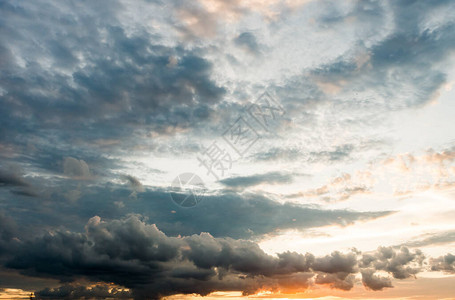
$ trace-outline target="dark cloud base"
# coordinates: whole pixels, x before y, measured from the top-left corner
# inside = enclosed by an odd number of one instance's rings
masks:
[[[355,283],[354,275],[360,272],[362,276],[362,282],[367,289],[378,290],[392,286],[390,278],[403,279],[413,277],[423,269],[424,255],[418,250],[413,252],[403,246],[400,250],[389,247],[380,247],[377,251],[370,253],[355,251],[348,253],[333,252],[329,255],[317,257],[309,253],[283,252],[273,256],[267,254],[254,242],[229,238],[216,238],[207,233],[181,237],[168,237],[155,226],[145,223],[136,214],[120,220],[104,221],[97,216],[91,218],[85,227],[84,233],[57,230],[39,237],[28,240],[20,240],[12,238],[11,229],[2,230],[1,243],[3,250],[1,260],[7,268],[18,270],[24,275],[52,278],[66,283],[82,279],[94,282],[112,283],[127,288],[130,292],[119,289],[107,290],[102,285],[89,288],[78,285],[65,285],[56,289],[44,289],[36,292],[37,297],[44,299],[63,297],[70,299],[77,299],[86,297],[113,298],[157,299],[166,295],[196,293],[204,296],[215,291],[241,291],[246,295],[262,290],[280,291],[303,290],[312,285],[318,284],[344,290],[351,290]],[[374,274],[377,270],[389,273],[393,277],[383,277]],[[452,263],[454,259],[450,257],[444,261]]]

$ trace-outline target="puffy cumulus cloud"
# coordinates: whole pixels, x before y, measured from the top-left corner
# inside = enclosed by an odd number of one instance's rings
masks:
[[[183,293],[195,293],[206,295],[214,291],[241,291],[245,294],[251,294],[261,290],[288,292],[298,290],[304,290],[309,286],[316,284],[326,285],[336,289],[349,290],[355,285],[355,274],[361,272],[364,285],[371,289],[379,290],[385,287],[391,287],[391,280],[375,276],[374,271],[384,271],[391,274],[394,278],[403,279],[416,274],[420,269],[407,267],[413,263],[421,265],[422,254],[418,251],[412,253],[404,247],[397,252],[391,248],[380,247],[376,252],[363,255],[359,252],[342,253],[336,252],[319,258],[309,253],[283,252],[274,256],[267,254],[254,242],[229,238],[216,238],[207,233],[181,237],[167,236],[154,225],[147,224],[135,214],[121,220],[103,221],[97,216],[91,218],[85,227],[85,232],[54,231],[43,236],[20,242],[20,247],[11,252],[5,264],[9,268],[20,270],[24,275],[47,277],[67,281],[76,281],[81,279],[97,282],[111,283],[129,289],[108,289],[104,286],[85,287],[66,285],[59,288],[41,290],[37,294],[42,297],[86,297],[97,294],[101,297],[114,297],[121,298],[130,295],[138,299],[162,297],[168,295]]]
[[[136,216],[132,216],[126,219],[104,222],[98,217],[93,218],[86,224],[86,233],[56,232],[25,242],[20,252],[7,263],[8,267],[22,270],[24,274],[46,276],[67,281],[82,277],[95,281],[111,282],[131,289],[136,299],[153,298],[178,293],[199,293],[204,295],[216,290],[241,290],[248,294],[265,287],[275,289],[283,286],[308,284],[310,276],[299,273],[310,271],[310,263],[314,259],[311,255],[283,254],[278,258],[265,254],[255,243],[227,238],[215,238],[207,234],[188,236],[183,238],[166,236],[153,225],[147,225]],[[60,288],[53,293],[68,293],[67,288]],[[44,290],[43,295],[51,293]]]
[[[354,285],[355,281],[355,275],[344,272],[337,272],[339,273],[331,274],[318,274],[315,279],[315,283],[318,284],[324,285],[328,285],[329,287],[347,291],[352,289]]]
[[[430,260],[431,270],[436,271],[441,271],[449,273],[455,273],[455,255],[448,253],[447,255],[436,258]]]
[[[386,287],[392,287],[391,279],[387,277],[382,277],[374,273],[377,271],[383,271],[390,274],[397,279],[405,279],[411,277],[413,277],[422,270],[423,264],[425,257],[423,253],[419,250],[412,252],[407,247],[402,247],[398,250],[396,250],[392,247],[379,247],[376,252],[369,254],[367,253],[363,254],[359,262],[359,267],[361,268],[362,280],[363,284],[368,288],[374,290],[381,290]]]
[[[76,178],[85,179],[89,178],[91,176],[88,164],[83,160],[79,160],[75,158],[71,157],[66,157],[63,161],[63,171],[65,175]]]
[[[362,278],[362,282],[366,288],[376,291],[379,291],[384,289],[385,288],[389,288],[393,287],[391,280],[389,277],[382,277],[374,274],[376,270],[372,269],[362,269],[361,272]]]
[[[332,254],[327,256],[316,259],[314,263],[314,269],[318,271],[329,273],[355,273],[357,270],[357,259],[355,253],[350,253],[346,255],[339,252],[333,252]]]

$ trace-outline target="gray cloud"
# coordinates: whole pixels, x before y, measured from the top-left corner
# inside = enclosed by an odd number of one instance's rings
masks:
[[[237,188],[243,188],[247,187],[254,186],[265,183],[266,184],[284,184],[293,182],[293,177],[291,174],[287,174],[280,172],[270,172],[263,174],[258,174],[247,176],[242,176],[227,178],[219,181],[224,185],[228,187]]]
[[[437,233],[431,234],[427,234],[419,236],[418,236],[407,242],[403,244],[404,246],[411,247],[422,247],[432,245],[440,245],[447,244],[451,243],[455,241],[455,231],[448,231],[446,232]]]
[[[448,253],[447,255],[432,259],[430,261],[431,270],[436,271],[442,271],[448,273],[455,273],[455,255]]]
[[[254,34],[250,32],[244,32],[234,39],[234,43],[238,46],[242,47],[254,54],[258,54],[260,52],[259,45]]]
[[[379,291],[384,289],[385,288],[389,288],[393,287],[392,283],[390,278],[386,277],[382,277],[374,274],[375,270],[373,269],[363,269],[361,272],[362,278],[362,282],[366,288],[370,289],[374,291]]]
[[[5,202],[5,209],[11,211],[12,217],[25,225],[34,229],[29,232],[37,234],[44,226],[65,226],[69,229],[75,230],[84,224],[86,219],[96,213],[104,218],[120,218],[129,213],[136,213],[144,215],[154,220],[161,230],[172,236],[181,234],[188,235],[208,232],[217,237],[247,238],[268,234],[287,229],[295,229],[302,230],[313,227],[318,227],[330,225],[345,226],[359,222],[364,222],[387,216],[394,212],[388,211],[361,212],[343,209],[327,210],[317,206],[306,206],[288,202],[280,203],[264,195],[252,193],[239,193],[231,191],[221,191],[213,195],[206,195],[201,203],[197,207],[190,209],[183,209],[174,204],[167,189],[148,187],[142,192],[120,184],[102,184],[96,181],[88,187],[71,179],[59,179],[52,182],[55,187],[48,187],[42,192],[41,201],[24,203],[19,201]],[[46,182],[36,181],[35,185],[42,185]],[[46,225],[39,221],[42,217],[46,220]],[[135,201],[124,201],[133,197]],[[28,210],[22,210],[25,204]]]
[[[2,129],[2,139],[19,144],[25,140],[16,138],[18,134],[27,139],[37,136],[56,139],[62,142],[78,139],[89,140],[123,138],[140,129],[165,134],[173,134],[210,118],[210,106],[220,101],[226,91],[210,79],[212,65],[198,53],[178,47],[172,48],[161,45],[161,37],[143,30],[132,36],[128,35],[117,17],[122,5],[116,3],[106,7],[93,3],[81,4],[85,9],[76,9],[69,3],[49,3],[33,4],[2,2],[2,18],[6,34],[2,35],[3,55],[9,57],[0,78],[0,83],[5,92],[1,97],[9,103],[1,111]],[[170,55],[177,58],[176,65],[168,65]],[[25,61],[25,67],[18,62]],[[18,112],[28,112],[26,116]],[[39,127],[40,135],[35,133]],[[22,26],[13,26],[17,22]],[[35,42],[41,46],[35,48]],[[49,61],[48,65],[40,62]],[[91,128],[88,133],[87,126]]]
[[[29,185],[21,176],[16,173],[7,172],[0,170],[0,186],[13,186],[24,187],[28,187]]]
[[[73,177],[84,179],[88,178],[91,176],[90,172],[89,167],[85,161],[83,160],[79,160],[72,157],[66,157],[63,162],[63,170],[64,174]]]
[[[332,288],[343,290],[347,291],[352,289],[354,285],[355,281],[355,276],[352,274],[347,273],[343,272],[337,272],[339,273],[331,274],[318,274],[315,279],[315,283],[318,284],[322,284],[327,285]]]
[[[377,252],[358,258],[359,252],[345,254],[338,252],[322,257],[316,257],[311,254],[300,254],[293,252],[278,253],[276,257],[267,254],[253,242],[228,238],[215,238],[207,233],[182,237],[168,237],[154,225],[148,225],[137,216],[130,216],[121,220],[104,221],[97,217],[91,218],[85,227],[85,233],[77,233],[66,231],[59,231],[22,242],[19,250],[14,251],[5,266],[18,270],[27,275],[48,277],[68,281],[72,281],[81,278],[96,282],[112,283],[131,289],[133,296],[138,299],[147,298],[155,298],[180,293],[197,293],[204,295],[216,290],[241,290],[247,295],[260,289],[273,290],[278,289],[285,290],[299,285],[304,288],[314,284],[325,284],[337,289],[350,290],[354,284],[354,275],[361,269],[364,284],[369,288],[378,290],[390,286],[390,281],[373,276],[373,270],[383,270],[401,280],[417,273],[420,269],[410,270],[409,265],[414,263],[421,266],[421,252],[410,253],[406,248],[396,251],[390,248],[379,248]],[[45,297],[74,293],[89,294],[94,290],[64,286],[53,290],[43,290],[37,293]],[[105,288],[94,289],[104,295]],[[127,294],[119,292],[121,298]]]
[[[166,189],[142,186],[141,179],[128,175],[122,178],[129,186],[109,182],[119,178],[121,158],[135,151],[183,155],[198,151],[200,132],[210,135],[241,110],[239,103],[225,102],[226,98],[242,102],[266,84],[276,92],[289,115],[276,129],[277,134],[295,130],[299,137],[296,145],[285,145],[294,135],[278,140],[281,144],[252,155],[253,160],[334,164],[356,159],[366,139],[356,133],[369,134],[365,127],[372,128],[381,121],[380,113],[422,106],[430,102],[446,79],[449,68],[447,61],[455,46],[454,23],[436,11],[453,11],[453,1],[418,2],[414,1],[359,1],[346,6],[321,1],[322,13],[314,16],[315,30],[330,31],[353,23],[356,39],[349,50],[339,53],[339,57],[299,69],[288,78],[276,76],[266,83],[255,83],[223,77],[213,71],[220,57],[234,57],[224,49],[234,45],[258,55],[257,66],[270,57],[261,38],[280,32],[280,26],[289,25],[280,11],[261,34],[252,34],[242,20],[233,35],[219,36],[225,15],[236,21],[251,10],[237,1],[221,2],[212,12],[198,2],[161,2],[155,18],[133,24],[130,11],[119,2],[55,2],[43,0],[36,2],[0,2],[0,66],[2,70],[0,77],[0,159],[25,165],[27,173],[0,170],[0,195],[2,207],[9,215],[0,214],[0,261],[26,274],[72,281],[83,277],[94,282],[113,282],[132,289],[132,294],[97,286],[69,285],[37,292],[41,298],[122,297],[157,297],[178,293],[197,293],[204,295],[216,290],[239,290],[249,294],[261,289],[294,290],[317,284],[344,290],[351,289],[359,272],[366,287],[375,291],[391,287],[393,279],[411,278],[420,271],[424,254],[406,249],[379,248],[376,252],[360,254],[335,252],[323,257],[286,252],[271,256],[266,254],[254,243],[235,239],[258,237],[288,229],[304,229],[329,225],[344,226],[389,215],[391,211],[365,212],[281,203],[262,195],[234,191],[263,183],[285,184],[292,181],[292,176],[277,172],[225,179],[220,182],[234,190],[208,195],[197,208],[184,210],[173,204]],[[449,232],[408,243],[411,247],[445,243],[454,239]],[[453,254],[432,260],[432,270],[453,273]],[[347,186],[336,199],[347,199],[350,195],[368,191],[365,186]],[[330,124],[319,123],[323,104],[335,111],[334,116],[322,114]],[[159,226],[148,225],[137,216],[123,217],[131,213],[141,213]],[[107,222],[92,218],[83,234],[78,231],[95,213]],[[336,141],[321,134],[318,128],[337,137]],[[75,179],[91,178],[90,187]],[[382,277],[379,272],[387,272],[392,277]],[[216,37],[207,44],[203,38]]]
[[[17,167],[13,168],[9,167],[7,171],[5,170],[0,170],[0,187],[4,187],[9,189],[12,194],[23,196],[30,197],[38,197],[39,194],[35,187],[28,182],[21,174]]]
[[[129,175],[124,175],[123,177],[128,183],[132,192],[129,196],[130,199],[137,199],[137,193],[141,193],[145,191],[145,188],[139,180],[133,176]]]
[[[72,285],[68,284],[55,288],[46,288],[35,292],[35,298],[38,299],[114,299],[131,299],[132,297],[131,293],[118,288],[105,285],[98,284],[94,286],[89,287],[82,285]]]
[[[404,279],[415,276],[420,270],[425,257],[423,253],[419,250],[412,252],[407,247],[401,247],[399,251],[395,251],[392,247],[379,247],[373,255],[369,254],[364,254],[361,261],[361,268],[368,268],[372,267],[376,270],[382,270],[392,274],[394,278],[400,279]],[[415,267],[409,264],[415,262]]]

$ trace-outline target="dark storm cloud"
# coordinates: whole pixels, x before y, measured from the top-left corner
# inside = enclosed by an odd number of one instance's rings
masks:
[[[266,184],[284,184],[293,182],[293,177],[291,174],[287,174],[279,172],[270,172],[263,174],[258,174],[247,176],[242,176],[227,178],[219,181],[224,185],[228,187],[237,188],[243,188],[247,187],[254,186],[265,183]]]
[[[123,220],[103,222],[97,217],[91,218],[86,227],[86,233],[57,232],[24,243],[21,253],[7,263],[9,267],[20,270],[29,275],[43,275],[64,280],[70,280],[81,277],[97,281],[112,282],[131,289],[137,298],[156,297],[178,293],[197,293],[206,294],[215,290],[241,290],[252,293],[257,287],[273,285],[281,277],[310,270],[309,264],[313,259],[313,255],[284,254],[278,259],[264,253],[256,244],[247,241],[228,239],[217,239],[207,234],[196,235],[183,238],[167,237],[153,225],[147,225],[135,216]],[[242,274],[260,277],[245,280]],[[299,263],[292,265],[297,257]]]
[[[359,267],[369,266],[373,270],[382,270],[392,274],[396,278],[408,278],[395,273],[399,269],[407,269],[410,264],[421,265],[420,253],[411,253],[404,247],[398,252],[388,248],[379,248],[376,253],[369,254],[368,258],[375,257],[375,263],[370,262],[366,264],[364,256],[359,259],[360,252],[343,253],[337,252],[321,257],[316,257],[311,254],[300,254],[293,252],[285,252],[272,256],[267,254],[254,242],[229,238],[215,238],[207,233],[182,237],[168,237],[154,225],[147,225],[136,214],[120,220],[103,221],[98,217],[91,218],[85,227],[85,233],[77,233],[66,231],[55,231],[44,236],[21,242],[21,246],[6,263],[7,267],[19,270],[26,275],[40,276],[69,281],[85,279],[95,282],[113,283],[130,289],[135,298],[155,298],[180,293],[197,293],[204,295],[217,290],[239,290],[248,295],[260,289],[270,290],[294,288],[293,284],[304,289],[313,284],[324,284],[347,291],[353,287],[355,274],[359,272]],[[58,289],[41,290],[38,294],[49,297],[60,295],[76,293],[73,287],[65,286]],[[370,271],[362,269],[365,284],[371,288],[378,289],[377,280]],[[81,293],[89,293],[86,288],[75,288]],[[385,262],[388,266],[383,266],[378,262]],[[118,295],[124,297],[124,293]]]
[[[14,252],[18,243],[17,237],[18,237],[20,233],[15,221],[10,217],[6,215],[3,211],[0,211],[0,263],[4,263],[2,262],[9,257],[9,254]]]
[[[13,219],[5,215],[3,211],[0,211],[0,240],[3,241],[9,241],[14,237],[17,235],[17,231],[15,223]]]
[[[6,269],[0,266],[0,292],[2,288],[17,289],[21,289],[25,291],[37,290],[46,288],[50,286],[57,286],[61,284],[56,280],[49,279],[45,278],[34,277],[30,277],[22,275],[17,271],[13,271],[10,269]]]

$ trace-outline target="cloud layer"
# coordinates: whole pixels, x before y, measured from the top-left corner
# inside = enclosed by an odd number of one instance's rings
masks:
[[[240,290],[247,294],[251,294],[261,290],[285,291],[304,290],[312,284],[320,284],[343,290],[351,290],[356,280],[354,275],[361,272],[363,284],[368,288],[378,290],[392,286],[390,277],[380,277],[373,273],[384,270],[394,278],[403,279],[414,276],[422,270],[424,255],[419,251],[413,252],[404,247],[399,250],[382,247],[373,253],[361,253],[357,251],[344,254],[337,251],[325,256],[317,257],[312,254],[299,254],[295,252],[285,252],[272,256],[267,254],[256,244],[250,241],[227,238],[215,238],[207,233],[181,237],[168,237],[154,225],[146,224],[136,214],[120,220],[104,221],[96,216],[90,219],[86,226],[84,233],[57,231],[29,240],[19,242],[14,252],[7,253],[6,267],[20,270],[25,275],[55,278],[67,282],[83,278],[95,282],[113,283],[130,289],[134,298],[158,298],[163,296],[181,293],[195,293],[206,295],[214,291],[224,291]],[[37,292],[38,296],[44,298],[67,294],[80,296],[98,293],[103,297],[126,297],[128,293],[115,290],[109,294],[104,289],[95,287],[89,290],[80,287],[70,293],[68,285],[55,289],[47,289]]]

